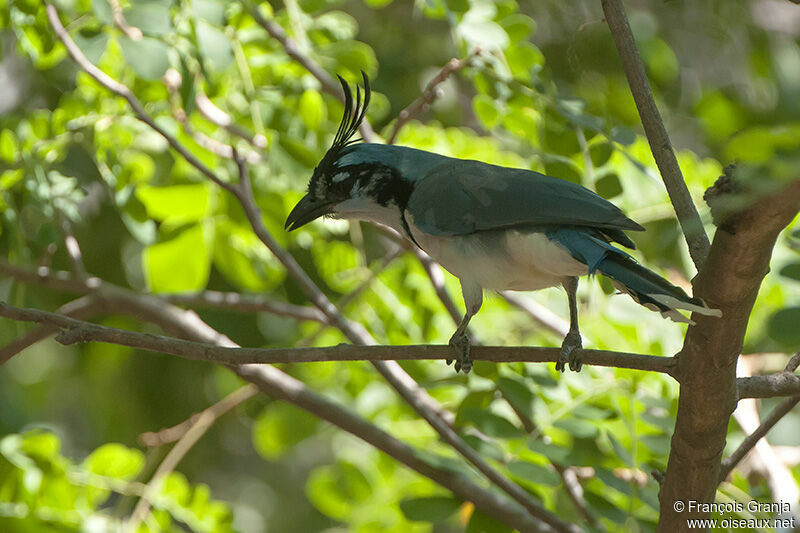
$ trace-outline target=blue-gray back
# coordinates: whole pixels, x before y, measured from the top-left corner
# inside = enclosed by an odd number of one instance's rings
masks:
[[[415,225],[428,233],[438,235],[456,235],[515,226],[572,226],[613,230],[644,230],[640,225],[626,217],[616,206],[589,190],[577,184],[529,170],[502,167],[471,160],[463,160],[405,147],[374,144],[355,144],[338,161],[339,166],[363,163],[380,163],[394,168],[406,179],[413,182],[413,190],[406,207],[413,217]]]

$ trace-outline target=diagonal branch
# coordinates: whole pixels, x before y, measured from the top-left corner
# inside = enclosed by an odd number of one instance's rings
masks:
[[[386,144],[394,144],[397,136],[402,127],[412,118],[421,112],[427,110],[440,95],[438,86],[443,83],[452,75],[470,64],[470,62],[482,52],[480,48],[476,48],[464,59],[453,58],[445,64],[435,76],[429,81],[421,95],[398,114],[393,130]]]
[[[51,26],[65,47],[72,58],[81,68],[101,85],[126,100],[133,110],[137,118],[146,124],[164,138],[172,148],[176,151],[190,164],[215,183],[227,191],[232,192],[232,185],[223,181],[208,167],[174,137],[161,127],[147,113],[141,103],[130,89],[125,85],[113,79],[90,62],[72,39],[60,20],[58,13],[54,5],[48,3],[46,7],[47,15]]]
[[[765,420],[760,424],[756,430],[746,437],[740,445],[729,457],[722,461],[719,474],[719,482],[724,481],[732,471],[738,464],[774,426],[800,402],[800,395],[786,398],[779,403],[769,414]]]
[[[697,269],[700,270],[709,252],[709,242],[698,213],[684,180],[667,132],[655,103],[645,70],[623,7],[622,0],[601,0],[605,17],[618,51],[653,155],[661,174],[686,240],[690,254]]]
[[[279,42],[288,56],[301,65],[315,78],[319,81],[323,91],[343,101],[341,88],[334,78],[317,63],[312,59],[303,53],[298,45],[277,22],[265,18],[256,6],[246,2],[246,6],[253,19],[273,38]],[[364,120],[359,128],[364,139],[368,142],[375,142],[378,138],[368,121]]]
[[[200,412],[193,415],[188,419],[176,425],[161,430],[157,432],[147,432],[143,433],[139,436],[139,440],[142,445],[149,447],[155,447],[180,440],[202,417],[210,417],[215,420],[251,398],[259,391],[251,384],[243,386],[235,390],[217,402]]]
[[[462,499],[474,503],[478,509],[523,532],[550,531],[544,524],[530,517],[521,506],[477,485],[462,475],[430,463],[421,453],[364,420],[354,413],[310,390],[301,382],[271,366],[259,365],[246,365],[232,368],[241,377],[257,385],[262,391],[289,402],[349,432],[449,490]],[[168,331],[176,331],[181,337],[218,347],[237,348],[236,344],[209,326],[192,313],[178,309],[168,304],[153,306],[147,296],[120,290],[110,302],[116,312],[126,312],[138,317],[142,317]]]

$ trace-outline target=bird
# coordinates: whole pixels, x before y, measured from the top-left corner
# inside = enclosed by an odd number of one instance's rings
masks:
[[[392,228],[421,249],[460,280],[466,312],[449,342],[455,352],[455,371],[468,373],[472,366],[467,326],[483,303],[483,290],[531,291],[562,285],[568,297],[570,324],[559,353],[556,369],[578,371],[582,368],[582,342],[578,322],[577,290],[579,277],[599,273],[609,278],[615,287],[645,307],[677,322],[692,322],[678,310],[720,317],[721,311],[709,308],[700,298],[692,297],[637,261],[613,243],[635,250],[635,244],[624,232],[646,229],[626,216],[618,207],[581,185],[530,170],[504,167],[472,160],[458,159],[408,147],[363,142],[355,136],[365,117],[371,94],[368,76],[362,71],[364,92],[356,85],[355,99],[347,82],[339,75],[344,95],[344,114],[331,145],[311,176],[306,193],[289,214],[284,227],[290,232],[322,216],[367,221]]]

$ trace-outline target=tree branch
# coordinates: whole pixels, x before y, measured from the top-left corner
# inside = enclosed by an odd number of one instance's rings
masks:
[[[722,461],[719,474],[719,482],[724,481],[737,465],[775,425],[779,421],[795,407],[800,401],[800,395],[796,396],[790,397],[784,399],[772,410],[764,421],[759,425],[757,429],[747,436],[737,449],[727,458]]]
[[[133,532],[138,531],[138,527],[147,517],[150,512],[150,502],[159,489],[161,481],[169,472],[173,471],[188,452],[202,437],[218,418],[237,405],[256,395],[259,391],[256,386],[250,384],[241,387],[217,403],[206,409],[194,417],[176,443],[158,466],[151,479],[147,484],[128,521],[125,530]]]
[[[247,365],[231,368],[241,377],[259,386],[263,391],[285,400],[349,432],[444,487],[466,501],[471,501],[482,511],[523,532],[550,531],[545,525],[529,516],[522,507],[476,485],[462,475],[430,464],[419,452],[342,407],[307,389],[304,384],[271,366],[259,365]],[[146,316],[148,321],[158,324],[163,329],[176,332],[183,337],[218,347],[237,348],[236,344],[206,324],[191,312],[184,311],[167,304],[154,306],[147,296],[123,291],[119,291],[112,303],[117,311],[127,312],[139,317]]]
[[[312,321],[327,325],[329,322],[326,316],[316,308],[267,299],[258,295],[244,294],[233,292],[224,292],[208,290],[193,294],[178,294],[160,295],[159,298],[172,303],[183,306],[212,308],[239,312],[252,313],[263,312],[304,321]]]
[[[210,416],[215,420],[234,408],[248,400],[258,393],[258,389],[254,385],[250,384],[241,387],[235,390],[217,402],[200,412],[193,415],[188,419],[171,427],[163,429],[157,432],[147,432],[143,433],[139,436],[139,440],[144,446],[151,447],[156,447],[176,441],[182,438],[195,424],[200,418]]]
[[[25,349],[59,331],[59,327],[51,324],[44,324],[29,331],[21,337],[13,340],[5,346],[0,349],[0,366]],[[89,296],[83,296],[60,307],[57,311],[58,314],[77,319],[85,319],[91,317],[105,309],[105,303]]]
[[[764,376],[757,376],[737,378],[736,385],[739,399],[746,398],[766,398],[787,396],[791,396],[800,394],[800,376],[787,372],[779,372]]]
[[[58,327],[61,331],[55,340],[64,345],[93,341],[123,345],[144,350],[169,354],[191,359],[231,365],[244,364],[274,364],[366,360],[370,361],[446,359],[452,357],[451,349],[446,345],[413,345],[403,346],[357,345],[342,344],[330,347],[282,348],[244,348],[225,346],[218,346],[157,335],[136,332],[99,325],[40,310],[12,307],[0,301],[0,316],[18,321],[48,324]],[[582,350],[584,364],[661,372],[671,375],[675,370],[674,358],[597,350]],[[557,362],[560,352],[559,348],[492,346],[475,346],[471,354],[473,359],[500,363],[513,362]]]
[[[605,17],[618,51],[653,155],[661,174],[686,240],[690,254],[697,269],[700,270],[709,252],[709,241],[683,177],[670,141],[652,94],[644,67],[623,7],[622,0],[601,0]]]
[[[56,9],[52,4],[47,4],[47,12],[51,25],[75,61],[103,86],[126,99],[133,108],[138,117],[160,134],[192,165],[214,182],[235,196],[243,208],[255,234],[285,267],[309,299],[331,320],[331,324],[339,329],[350,339],[361,344],[372,344],[372,338],[365,329],[346,320],[290,254],[278,244],[263,224],[260,212],[255,202],[245,162],[234,152],[234,159],[239,170],[239,183],[235,186],[223,181],[173,138],[157,125],[126,86],[112,79],[89,62],[61,24]],[[449,435],[447,431],[452,423],[453,415],[447,412],[394,361],[372,361],[373,365],[410,405],[443,435]]]
[[[437,74],[429,81],[421,95],[398,114],[393,130],[386,144],[394,144],[397,136],[401,128],[412,118],[421,112],[429,108],[440,95],[438,86],[447,80],[451,75],[465,67],[476,57],[481,54],[481,48],[476,48],[463,59],[453,58],[444,65]]]
[[[718,227],[709,255],[694,282],[694,294],[724,314],[721,318],[693,314],[694,325],[689,326],[682,351],[678,355],[677,378],[681,385],[677,418],[665,479],[660,492],[661,515],[659,531],[668,532],[687,531],[687,518],[708,518],[706,513],[688,512],[678,513],[673,509],[676,500],[706,502],[713,501],[719,478],[721,459],[726,439],[729,420],[737,401],[736,361],[741,351],[748,320],[761,283],[768,270],[771,253],[779,233],[794,217],[800,208],[800,179],[784,187],[776,193],[753,202],[740,212],[729,214]],[[719,192],[738,188],[734,176],[725,175],[706,196],[712,209],[723,203],[724,197],[718,198]]]
[[[305,321],[312,321],[328,324],[328,318],[318,309],[313,307],[297,305],[265,298],[259,295],[242,294],[233,292],[204,291],[192,294],[141,295],[144,297],[184,306],[205,307],[242,312],[264,312]],[[75,280],[69,272],[52,270],[42,265],[34,271],[21,268],[0,259],[0,275],[11,277],[20,282],[36,285],[56,290],[80,294],[93,294],[98,291],[104,293],[125,291],[125,289],[94,277],[83,280]]]
[[[176,139],[160,126],[149,116],[140,102],[127,86],[115,80],[106,74],[89,61],[72,39],[60,20],[58,13],[54,5],[48,3],[46,7],[47,15],[51,26],[65,47],[72,58],[81,68],[101,85],[117,95],[122,97],[128,102],[137,118],[146,124],[164,138],[172,148],[176,151],[191,165],[212,181],[224,189],[232,192],[232,185],[223,181],[210,169]]]
[[[319,81],[323,91],[343,101],[344,98],[340,86],[333,77],[312,59],[303,53],[295,41],[287,35],[284,29],[277,23],[264,17],[256,5],[245,2],[247,8],[253,18],[269,35],[280,43],[287,55],[302,66],[315,78]],[[376,142],[378,138],[368,121],[364,120],[359,128],[363,138],[368,142]]]

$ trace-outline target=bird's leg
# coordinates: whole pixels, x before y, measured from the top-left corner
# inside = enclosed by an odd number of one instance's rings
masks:
[[[568,295],[570,318],[570,328],[562,344],[559,360],[556,364],[556,369],[564,373],[567,362],[572,371],[580,371],[582,366],[582,359],[580,353],[582,346],[582,341],[579,330],[578,322],[577,299],[576,295],[577,291],[578,277],[570,277],[561,282]]]
[[[456,350],[456,358],[454,367],[456,372],[463,371],[465,374],[470,372],[472,366],[472,362],[469,355],[470,347],[470,341],[466,331],[470,320],[478,311],[482,304],[482,288],[478,285],[461,280],[462,292],[465,302],[466,312],[456,331],[450,339],[448,344]],[[448,365],[454,361],[449,359],[446,361]]]

